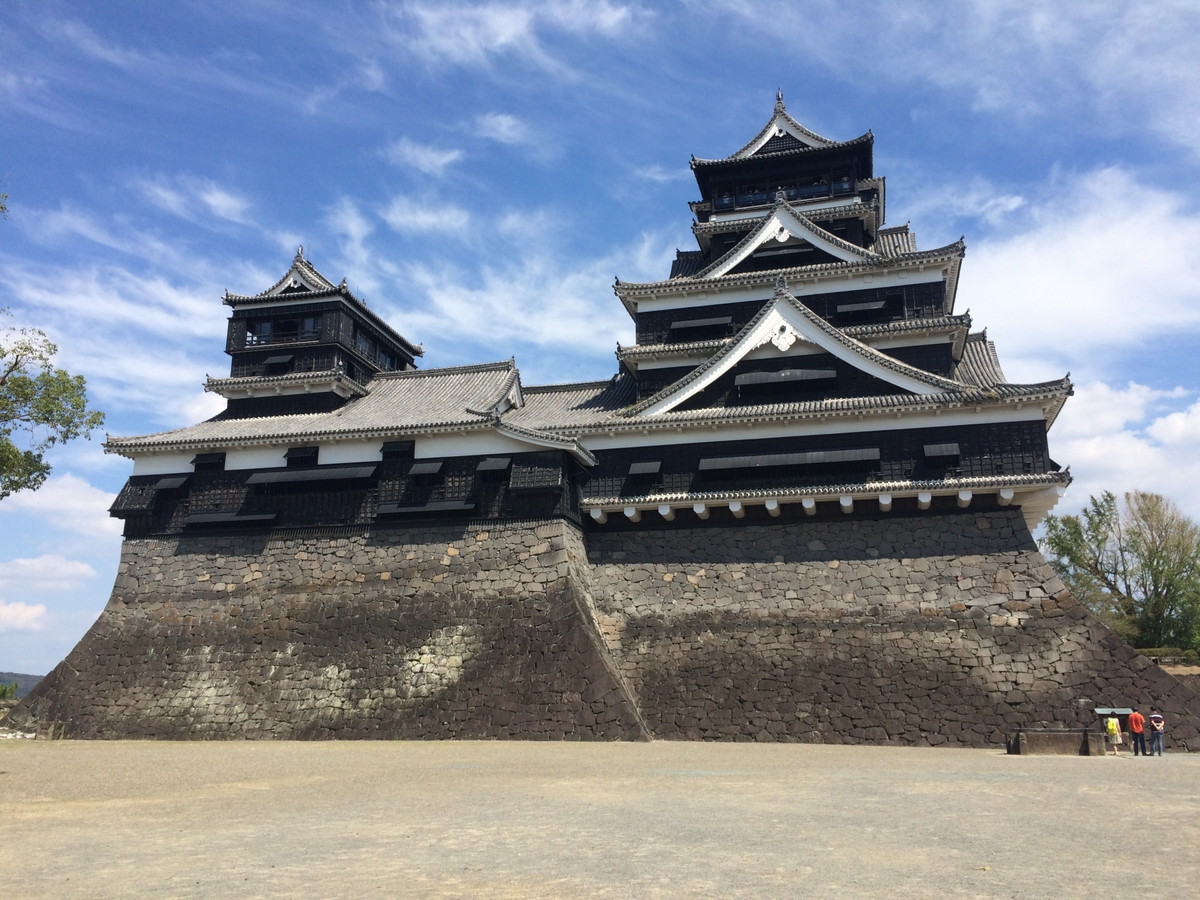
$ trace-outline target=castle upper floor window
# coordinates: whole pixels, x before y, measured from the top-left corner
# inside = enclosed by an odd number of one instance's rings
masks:
[[[319,339],[321,332],[321,315],[247,320],[246,346],[314,340]]]

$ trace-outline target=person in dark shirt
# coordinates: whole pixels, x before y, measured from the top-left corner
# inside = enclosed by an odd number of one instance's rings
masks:
[[[1163,737],[1165,729],[1165,722],[1162,713],[1156,708],[1152,708],[1148,719],[1150,738],[1150,755],[1157,753],[1158,757],[1162,755],[1163,745]]]
[[[1139,755],[1147,756],[1145,732],[1145,718],[1135,706],[1129,716],[1128,721],[1134,757]]]

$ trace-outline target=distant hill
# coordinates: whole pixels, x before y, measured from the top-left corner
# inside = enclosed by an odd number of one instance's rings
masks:
[[[17,693],[17,699],[22,698],[31,691],[34,686],[42,679],[43,675],[34,675],[6,672],[0,672],[0,684],[11,684],[15,682],[18,686]]]

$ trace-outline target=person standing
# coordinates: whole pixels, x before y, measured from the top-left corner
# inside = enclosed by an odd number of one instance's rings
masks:
[[[1157,708],[1152,707],[1148,720],[1150,737],[1150,755],[1154,755],[1157,752],[1158,757],[1162,755],[1163,745],[1163,737],[1165,729],[1165,722],[1162,714]]]
[[[1147,756],[1145,730],[1145,718],[1135,705],[1128,719],[1133,753],[1135,757],[1139,755]]]
[[[1122,742],[1122,737],[1119,720],[1115,713],[1110,713],[1109,717],[1105,721],[1105,731],[1108,742],[1112,748],[1112,752],[1114,756],[1118,755],[1119,747]]]

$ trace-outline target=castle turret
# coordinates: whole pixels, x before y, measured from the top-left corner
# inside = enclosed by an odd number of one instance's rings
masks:
[[[229,399],[228,417],[328,411],[366,393],[369,380],[377,373],[412,370],[423,349],[398,334],[347,288],[345,280],[336,285],[319,273],[298,248],[290,269],[273,286],[256,295],[225,294],[224,303],[232,308],[225,351],[232,357],[229,378],[209,378],[205,388]]]

